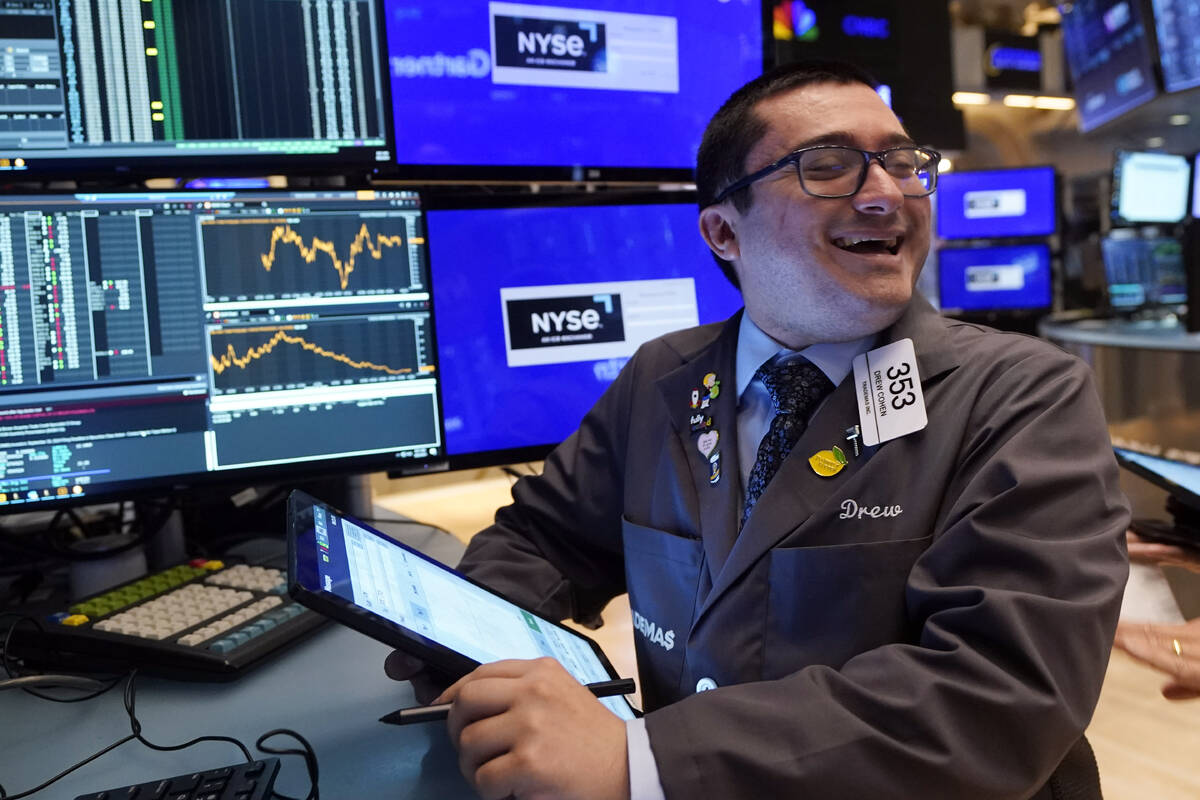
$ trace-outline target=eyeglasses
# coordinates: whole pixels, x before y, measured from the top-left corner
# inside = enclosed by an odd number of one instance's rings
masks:
[[[779,170],[794,164],[803,191],[808,195],[821,198],[843,198],[855,195],[865,183],[870,164],[876,161],[896,183],[905,197],[917,198],[931,195],[936,187],[941,154],[929,148],[910,146],[892,147],[877,152],[839,145],[819,145],[799,149],[771,164],[736,181],[718,194],[712,204],[720,203],[734,193]]]

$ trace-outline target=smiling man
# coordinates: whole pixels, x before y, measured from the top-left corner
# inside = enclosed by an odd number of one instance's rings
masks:
[[[766,74],[733,95],[709,125],[698,159],[700,230],[727,275],[742,288],[746,308],[725,323],[673,333],[643,346],[571,437],[547,458],[542,476],[521,479],[493,525],[472,540],[461,569],[546,615],[592,619],[613,596],[629,592],[645,717],[625,724],[550,660],[485,664],[444,692],[463,772],[485,798],[1017,798],[1100,797],[1096,765],[1082,736],[1099,695],[1127,570],[1123,541],[1128,514],[1097,399],[1085,365],[1040,341],[943,319],[912,289],[930,247],[930,194],[936,189],[938,153],[916,146],[861,73],[842,64],[803,64]]]

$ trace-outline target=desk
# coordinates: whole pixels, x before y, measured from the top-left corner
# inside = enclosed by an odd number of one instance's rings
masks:
[[[321,800],[357,800],[478,797],[459,774],[456,756],[441,722],[399,727],[376,722],[381,714],[415,703],[409,684],[391,681],[382,670],[388,647],[334,623],[232,683],[190,683],[147,677],[137,679],[136,710],[145,738],[157,744],[175,744],[203,735],[237,736],[255,755],[254,740],[267,731],[282,727],[294,729],[308,740],[317,754]],[[129,721],[122,704],[122,684],[97,699],[73,704],[52,703],[18,691],[0,692],[0,782],[11,795],[22,792],[130,733]],[[239,749],[229,743],[207,742],[176,752],[157,752],[131,741],[33,796],[41,800],[72,798],[80,794],[221,766],[242,760]],[[310,788],[303,758],[283,755],[276,790],[294,797],[304,797]],[[463,546],[449,536],[426,534],[420,528],[402,539],[440,559],[455,562]],[[266,744],[281,748],[299,747],[290,737],[272,737]]]

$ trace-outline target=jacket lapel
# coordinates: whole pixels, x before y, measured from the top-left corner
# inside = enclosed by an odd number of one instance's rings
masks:
[[[807,429],[764,491],[726,560],[713,563],[714,586],[704,602],[698,617],[702,617],[709,607],[768,551],[807,520],[829,500],[830,496],[855,475],[886,442],[874,447],[862,448],[859,457],[852,456],[852,446],[845,441],[845,430],[859,421],[854,377],[852,371],[839,385],[810,421]],[[914,298],[903,316],[880,337],[879,346],[906,338],[913,338],[923,387],[958,364],[957,358],[945,337],[946,321],[919,295]],[[833,477],[818,476],[808,463],[809,456],[836,445],[847,451],[848,465]]]
[[[737,337],[741,316],[740,312],[726,322],[722,331],[713,342],[656,382],[687,459],[696,496],[699,515],[697,523],[711,574],[715,575],[725,559],[736,533],[741,503],[741,492],[737,455],[737,406],[735,368]],[[719,382],[719,392],[708,401],[708,407],[693,409],[691,403],[693,391],[698,392],[702,403],[706,390],[702,381],[711,372]],[[711,425],[702,431],[692,431],[692,420],[698,417],[711,420]],[[715,437],[716,447],[706,455],[701,448],[702,443],[707,450]],[[719,455],[715,466],[711,460],[713,452]],[[713,482],[714,466],[720,472]]]

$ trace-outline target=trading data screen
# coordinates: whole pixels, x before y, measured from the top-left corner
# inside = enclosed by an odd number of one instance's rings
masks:
[[[1153,5],[1160,62],[1167,91],[1180,91],[1200,85],[1200,9],[1193,0],[1153,0]]]
[[[697,231],[694,195],[687,202],[570,207],[527,207],[429,211],[429,221],[438,341],[445,403],[447,452],[451,457],[559,443],[571,433],[641,343],[670,331],[725,319],[741,306],[740,294],[720,272]]]
[[[993,247],[941,249],[938,253],[940,304],[943,309],[977,312],[1048,309],[1052,301],[1052,280],[1050,250],[1044,243]]]
[[[400,165],[521,168],[546,167],[646,168],[691,170],[706,121],[734,90],[763,71],[762,3],[739,0],[595,0],[576,6],[568,2],[489,2],[485,0],[385,0],[386,37],[394,113],[397,161]]]
[[[1149,35],[1142,17],[1140,0],[1076,0],[1071,4],[1064,4],[1062,20],[1065,50],[1076,96],[1081,130],[1088,131],[1154,98],[1157,93]]]
[[[0,198],[0,505],[52,500],[151,485],[183,484],[206,474],[255,469],[297,469],[314,460],[351,459],[346,465],[393,466],[438,455],[442,445],[423,212],[415,192],[343,192],[106,194]]]
[[[1145,238],[1111,235],[1101,240],[1102,253],[1107,279],[1110,306],[1119,310],[1135,310],[1143,308],[1181,304],[1187,302],[1187,284],[1182,245],[1178,239],[1165,237]]]
[[[194,0],[8,0],[0,4],[0,170],[38,169],[50,165],[138,168],[140,162],[197,161],[227,165],[230,157],[287,159],[319,154],[339,163],[387,161],[381,30],[374,0],[237,0],[233,2],[198,2]]]
[[[958,239],[1045,236],[1054,233],[1057,227],[1056,178],[1052,166],[986,171],[950,172],[940,177],[936,194],[938,235],[944,239]]]

